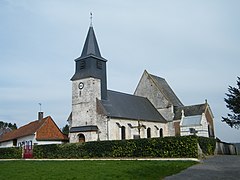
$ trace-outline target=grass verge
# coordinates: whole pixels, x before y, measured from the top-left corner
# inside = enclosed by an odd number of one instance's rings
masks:
[[[18,161],[0,161],[0,175],[2,180],[21,179],[58,179],[85,179],[83,180],[92,179],[105,179],[103,180],[110,179],[162,179],[167,176],[175,174],[197,163],[196,162],[190,161],[138,161],[134,160],[124,161],[62,161],[27,161],[22,160]]]

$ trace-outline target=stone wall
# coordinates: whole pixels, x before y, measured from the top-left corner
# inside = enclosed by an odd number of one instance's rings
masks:
[[[92,125],[96,125],[97,114],[96,111],[96,98],[101,99],[100,92],[101,92],[100,87],[100,80],[95,78],[85,78],[87,79],[76,80],[78,81],[73,81],[72,90],[72,122],[71,127],[79,126]],[[84,88],[80,89],[78,87],[80,82],[84,84]]]
[[[73,127],[92,125],[97,125],[98,114],[97,113],[97,98],[101,100],[101,83],[99,79],[93,78],[84,78],[86,79],[77,80],[72,82],[72,120],[70,123],[70,128]],[[96,141],[98,138],[98,134],[97,136],[95,131],[95,133],[89,132],[85,132],[87,133],[83,133],[86,141]],[[71,133],[69,134],[70,142],[73,143],[78,142],[78,138],[76,133]],[[82,87],[79,87],[79,83],[82,83]]]
[[[235,155],[237,154],[237,150],[234,144],[227,143],[223,142],[216,142],[216,148],[214,154],[217,155]]]
[[[156,107],[154,108],[160,109],[168,107],[170,103],[166,98],[164,95],[158,88],[154,82],[145,70],[144,73],[140,80],[140,81],[135,91],[134,95],[145,97],[147,97],[151,103]]]

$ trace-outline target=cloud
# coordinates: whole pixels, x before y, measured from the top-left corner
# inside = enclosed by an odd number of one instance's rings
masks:
[[[175,92],[186,105],[203,102],[207,98],[214,112],[218,132],[230,130],[220,122],[221,116],[227,112],[223,98],[229,84],[235,85],[236,78],[239,74],[240,59],[240,25],[239,21],[240,13],[238,9],[240,2],[236,1],[173,1],[111,1],[107,0],[99,1],[94,0],[86,1],[69,0],[71,1],[47,0],[40,1],[24,0],[19,1],[11,0],[1,0],[0,5],[0,52],[1,56],[0,65],[0,103],[1,107],[0,118],[11,121],[15,120],[19,126],[36,119],[39,101],[43,103],[46,114],[51,115],[60,126],[64,125],[71,109],[71,84],[70,79],[75,69],[74,60],[80,55],[90,22],[89,13],[93,11],[93,23],[102,55],[108,60],[108,88],[124,92],[133,93],[145,68],[151,73],[166,79]],[[219,133],[220,138],[237,141],[239,136],[233,136],[229,134]]]

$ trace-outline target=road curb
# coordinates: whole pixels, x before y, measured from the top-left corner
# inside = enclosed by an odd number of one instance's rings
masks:
[[[0,161],[22,161],[20,160],[27,161],[191,161],[200,162],[202,161],[196,158],[90,158],[88,159],[0,159]]]

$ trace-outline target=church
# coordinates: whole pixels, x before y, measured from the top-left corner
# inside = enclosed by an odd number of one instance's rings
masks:
[[[201,104],[186,106],[180,101],[165,79],[151,74],[145,70],[136,88],[134,94],[128,94],[107,89],[107,61],[101,54],[92,24],[91,24],[88,31],[81,55],[75,61],[75,72],[71,79],[72,83],[72,111],[68,119],[69,126],[70,130],[69,135],[70,143],[93,141],[132,139],[172,136],[181,136],[194,135],[208,137],[215,137],[214,132],[214,117],[207,100]]]

